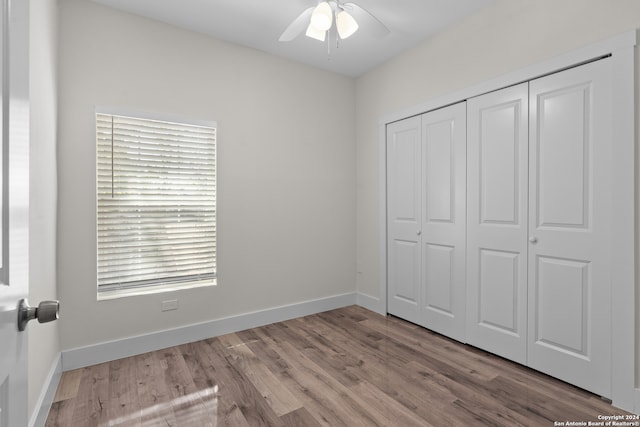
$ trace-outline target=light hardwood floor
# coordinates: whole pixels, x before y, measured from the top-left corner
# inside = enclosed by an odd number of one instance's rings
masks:
[[[469,346],[463,345],[397,318],[381,316],[357,306],[344,308],[63,373],[46,426],[300,426],[553,426],[555,421],[598,421],[598,415],[627,414],[590,393]]]

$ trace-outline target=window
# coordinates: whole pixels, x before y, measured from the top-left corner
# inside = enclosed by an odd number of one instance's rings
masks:
[[[96,113],[97,191],[97,272],[98,294],[104,296],[124,290],[145,291],[213,283],[216,277],[216,127],[164,121]]]

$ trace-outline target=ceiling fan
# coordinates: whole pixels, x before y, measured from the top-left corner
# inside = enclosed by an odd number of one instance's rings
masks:
[[[317,6],[307,8],[296,18],[292,21],[279,38],[280,42],[288,42],[296,38],[306,29],[305,36],[324,42],[328,35],[331,40],[332,33],[336,35],[335,39],[346,39],[355,33],[359,27],[358,22],[365,23],[370,27],[374,36],[381,37],[387,35],[390,31],[379,19],[365,9],[353,2],[342,3],[338,0],[319,1]]]

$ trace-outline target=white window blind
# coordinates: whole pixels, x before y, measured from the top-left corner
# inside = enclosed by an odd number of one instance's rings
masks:
[[[216,278],[216,128],[97,113],[96,118],[97,156],[97,190],[98,292],[118,289],[190,283]]]

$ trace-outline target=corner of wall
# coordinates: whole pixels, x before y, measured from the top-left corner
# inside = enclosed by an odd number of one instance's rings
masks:
[[[371,311],[372,311],[384,316],[386,315],[386,308],[384,300],[362,293],[358,292],[356,295],[356,304]]]

